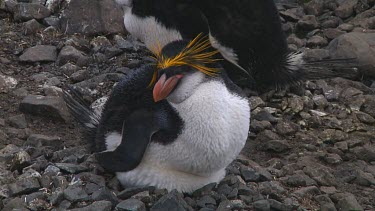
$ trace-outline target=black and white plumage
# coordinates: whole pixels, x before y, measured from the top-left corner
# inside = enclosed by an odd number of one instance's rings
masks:
[[[225,60],[221,62],[223,66],[227,71],[230,78],[238,85],[258,89],[280,87],[292,84],[296,84],[304,80],[310,80],[341,76],[352,77],[357,72],[333,72],[334,69],[351,69],[356,63],[352,60],[324,60],[316,62],[305,61],[302,53],[290,53],[287,46],[286,37],[283,31],[278,11],[273,0],[159,0],[116,0],[119,4],[124,5],[125,10],[124,23],[129,32],[136,37],[145,42],[150,49],[159,41],[164,45],[170,41],[193,38],[200,33],[209,35],[212,46],[219,50]],[[183,11],[179,10],[184,7]]]
[[[188,65],[177,66],[173,65],[159,70],[156,83],[149,88],[150,81],[152,81],[155,66],[145,66],[130,73],[114,88],[99,118],[95,117],[94,113],[74,100],[67,93],[65,96],[67,104],[80,120],[95,119],[82,124],[95,134],[92,139],[96,146],[98,162],[107,170],[115,172],[119,180],[125,187],[134,186],[154,186],[170,190],[175,189],[184,192],[191,192],[207,184],[220,181],[225,175],[225,169],[236,157],[244,146],[248,136],[250,116],[250,107],[247,99],[243,97],[239,88],[229,80],[221,66],[215,67],[217,72],[215,76],[210,76]],[[189,43],[182,41],[176,41],[165,46],[161,54],[164,59],[176,56]]]

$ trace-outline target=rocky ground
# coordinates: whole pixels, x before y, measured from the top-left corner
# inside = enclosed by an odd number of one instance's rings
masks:
[[[375,210],[375,81],[371,77],[375,76],[375,9],[373,0],[313,0],[302,3],[288,0],[278,1],[284,29],[288,34],[289,47],[293,50],[304,48],[308,59],[337,58],[358,58],[363,67],[361,77],[351,80],[341,78],[306,82],[304,86],[258,94],[247,90],[252,104],[251,134],[242,155],[228,168],[228,176],[219,184],[211,184],[191,194],[184,194],[152,188],[123,189],[113,175],[103,171],[96,163],[87,143],[80,138],[80,128],[71,118],[62,100],[61,89],[66,84],[75,84],[89,103],[97,102],[107,95],[114,84],[126,73],[148,61],[147,52],[142,44],[126,36],[122,23],[121,10],[115,6],[111,0],[94,1],[32,0],[0,0],[0,210],[7,210],[174,210],[361,210]]]

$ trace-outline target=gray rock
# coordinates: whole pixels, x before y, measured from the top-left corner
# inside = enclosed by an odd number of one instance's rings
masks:
[[[73,82],[80,82],[85,80],[89,78],[90,76],[90,74],[88,70],[84,69],[80,70],[79,70],[71,75],[70,78]]]
[[[143,202],[136,199],[128,199],[121,202],[116,206],[115,210],[120,211],[145,211],[146,209],[145,204]]]
[[[250,129],[252,132],[257,133],[262,131],[266,129],[272,129],[272,124],[268,121],[259,121],[255,119],[254,118],[251,122]]]
[[[46,24],[48,26],[52,26],[56,28],[59,28],[60,24],[60,19],[57,17],[51,16],[43,19],[44,24]]]
[[[23,168],[31,164],[31,158],[29,154],[25,151],[20,151],[15,154],[13,160],[12,158],[11,169],[12,171],[17,170],[21,171]]]
[[[279,196],[287,192],[286,191],[282,186],[281,186],[279,182],[275,181],[266,181],[268,182],[263,182],[259,183],[259,191],[264,195],[271,195],[271,194]]]
[[[323,32],[324,36],[330,40],[332,40],[344,34],[345,34],[345,32],[338,29],[325,29]]]
[[[271,209],[270,202],[269,204],[268,200],[260,200],[253,203],[253,208],[257,211],[270,211]]]
[[[110,0],[95,1],[87,0],[71,0],[67,5],[62,14],[61,21],[61,27],[63,31],[68,34],[80,33],[87,35],[108,34],[121,33],[125,33],[125,28],[123,22],[123,12],[121,8],[114,1]]]
[[[36,45],[36,46],[26,49],[24,53],[19,57],[20,61],[25,62],[52,62],[56,61],[57,55],[57,50],[55,46],[41,45]]]
[[[299,131],[300,129],[300,127],[296,124],[292,122],[288,121],[280,121],[276,126],[276,132],[277,130],[278,134],[285,135],[292,135]]]
[[[96,201],[91,204],[91,205],[85,207],[73,209],[69,210],[71,211],[110,211],[112,210],[112,206],[111,202],[107,201]],[[135,208],[134,211],[136,210]]]
[[[61,83],[60,79],[56,77],[54,77],[47,79],[47,80],[44,85],[45,86],[50,86],[48,87],[56,86],[54,87],[61,85]]]
[[[343,19],[348,18],[353,15],[354,11],[354,7],[357,5],[358,1],[359,0],[347,0],[343,1],[340,2],[342,2],[339,6],[335,11],[335,15]]]
[[[375,75],[374,71],[375,67],[375,33],[364,33],[352,32],[340,36],[332,41],[331,42],[328,47],[328,49],[330,52],[331,58],[356,58],[360,65],[371,65],[373,70],[369,69],[368,72],[364,72],[364,74],[369,75]]]
[[[60,69],[64,75],[65,74],[66,76],[70,76],[74,73],[80,69],[81,68],[71,63],[68,63],[64,64],[64,65],[60,67]]]
[[[357,171],[357,176],[355,180],[353,181],[357,184],[363,186],[370,187],[371,185],[375,185],[375,179],[373,175],[369,173],[366,173],[360,170]]]
[[[50,117],[54,119],[66,121],[69,121],[70,117],[70,115],[68,109],[65,104],[65,103],[62,98],[59,97],[34,95],[30,95],[26,97],[25,97],[20,104],[20,111],[24,113],[35,115]]]
[[[111,191],[105,187],[102,187],[94,192],[91,197],[93,199],[91,200],[97,201],[104,200],[109,201],[111,202],[113,206],[119,203],[119,200],[115,194]]]
[[[284,210],[288,211],[295,210],[297,209],[295,208],[291,205],[284,204],[276,200],[272,199],[268,199],[269,202],[271,207],[271,210]]]
[[[42,24],[41,24],[37,21],[34,19],[28,21],[23,24],[24,30],[24,32],[22,32],[26,35],[34,34],[40,31],[44,28]]]
[[[78,50],[72,46],[65,46],[60,52],[57,58],[56,64],[60,66],[61,66],[69,62],[72,62],[79,66],[84,66],[88,64],[89,60],[89,58],[82,52]]]
[[[324,0],[312,0],[305,4],[304,5],[304,10],[305,10],[307,15],[313,15],[317,16],[321,15],[324,11]]]
[[[354,29],[354,26],[352,24],[344,23],[340,25],[339,24],[338,29],[343,31],[350,32]]]
[[[14,19],[17,21],[29,21],[27,20],[35,19],[39,20],[47,17],[50,16],[51,12],[45,7],[39,4],[25,3],[20,3],[16,5],[14,9]]]
[[[366,147],[357,147],[353,149],[353,153],[360,159],[369,162],[375,161],[375,150],[369,146],[364,146]]]
[[[364,96],[365,100],[362,106],[361,111],[362,111],[370,115],[375,118],[375,96],[371,95],[366,95]]]
[[[40,189],[41,187],[37,177],[30,177],[28,178],[19,178],[15,183],[9,184],[9,188],[12,196],[16,196],[20,195],[27,194],[37,191],[38,191],[39,187]]]
[[[197,206],[201,208],[216,206],[216,201],[212,196],[206,195],[204,196],[197,201]]]
[[[24,144],[24,146],[31,146],[35,147],[48,146],[52,146],[56,149],[60,148],[62,146],[63,142],[61,138],[62,137],[52,136],[47,136],[39,134],[31,134],[27,139],[27,140]]]
[[[317,60],[328,59],[330,57],[329,52],[328,50],[322,49],[306,49],[304,52],[304,58],[308,60],[316,61]]]
[[[355,112],[357,118],[362,122],[366,124],[374,124],[375,122],[375,118],[370,115],[366,113],[357,111],[358,112]]]
[[[127,188],[121,192],[117,194],[117,197],[120,199],[127,199],[134,195],[135,195],[144,191],[151,190],[155,188],[149,187],[135,187],[133,188]]]
[[[73,203],[82,201],[86,201],[89,200],[90,197],[89,196],[84,190],[83,188],[77,185],[70,185],[72,186],[68,186],[64,191],[64,195],[65,199],[66,199]]]
[[[363,210],[363,209],[356,199],[354,195],[352,194],[345,194],[344,197],[343,197],[337,202],[336,207],[338,210],[343,211],[348,211],[357,210],[359,211]]]
[[[16,5],[18,4],[17,1],[13,0],[2,0],[4,1],[0,1],[0,10],[2,10],[12,13],[14,13]]]
[[[12,144],[10,144],[0,150],[0,161],[2,162],[6,162],[11,160],[12,158],[13,160],[14,155],[20,151],[22,150],[18,147]]]
[[[290,146],[286,140],[269,140],[265,145],[265,149],[268,150],[280,153],[283,152],[284,152],[290,149]]]
[[[61,170],[67,172],[71,174],[75,174],[80,173],[86,171],[88,171],[88,168],[83,166],[69,163],[55,163],[55,166],[59,168]]]
[[[14,176],[13,176],[12,172],[11,172],[6,169],[0,166],[0,186],[9,184],[14,182],[15,180]]]
[[[298,187],[303,187],[317,185],[317,183],[312,179],[308,176],[302,172],[297,171],[298,173],[294,175],[289,176],[283,179],[284,178],[280,178],[280,181],[284,184],[289,185],[287,186]]]
[[[328,41],[322,37],[320,36],[316,35],[311,37],[307,40],[306,46],[309,47],[319,47],[326,46],[328,43]]]
[[[208,184],[194,191],[192,195],[195,197],[199,197],[210,194],[216,186],[216,183],[211,183],[209,184]]]
[[[306,166],[303,170],[306,174],[307,175],[313,179],[319,184],[317,185],[326,186],[337,186],[337,182],[335,176],[327,169],[323,167],[316,167]]]
[[[321,26],[323,29],[334,28],[338,27],[341,22],[342,22],[340,18],[336,17],[330,17],[330,18],[322,23]]]
[[[338,142],[334,144],[335,147],[340,150],[344,152],[347,152],[349,148],[348,147],[348,142],[344,141],[342,142]]]
[[[27,128],[27,123],[24,115],[22,114],[14,116],[8,118],[8,121],[10,125],[14,127],[19,129],[23,129]]]
[[[15,88],[18,84],[18,81],[14,78],[10,76],[7,76],[0,74],[0,93],[6,93],[10,90]]]
[[[303,187],[293,192],[293,196],[294,195],[301,198],[306,197],[308,195],[317,195],[321,193],[319,189],[315,186],[311,186],[307,187]]]
[[[311,31],[319,27],[319,24],[314,15],[305,15],[307,16],[302,16],[304,17],[300,20],[298,22],[296,26],[297,30],[306,32]]]
[[[26,88],[22,87],[20,88],[19,88],[13,91],[13,94],[18,97],[26,97],[28,94],[28,92]]]
[[[325,162],[329,163],[330,164],[339,164],[343,161],[340,155],[336,154],[329,153],[331,154],[326,154],[324,157]]]
[[[293,44],[297,46],[299,48],[303,47],[305,43],[304,42],[303,40],[299,38],[294,34],[290,35],[287,39],[287,43],[289,44]]]
[[[255,96],[253,96],[249,98],[250,106],[251,104],[251,109],[253,110],[259,107],[264,107],[266,105],[264,101],[259,97]]]
[[[191,208],[183,199],[177,192],[173,191],[172,192],[162,197],[152,206],[150,210],[153,211],[160,211],[169,210],[180,211],[184,211],[190,208],[191,210]]]

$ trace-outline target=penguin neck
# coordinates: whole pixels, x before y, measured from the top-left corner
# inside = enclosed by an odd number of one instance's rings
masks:
[[[206,81],[206,77],[203,72],[196,71],[196,72],[185,75],[176,88],[168,97],[167,100],[169,103],[176,104],[180,104],[193,95],[194,95],[199,86]]]

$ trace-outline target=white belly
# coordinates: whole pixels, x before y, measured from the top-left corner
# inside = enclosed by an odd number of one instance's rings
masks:
[[[222,83],[218,81],[211,81],[202,84],[197,88],[194,94],[180,104],[171,104],[178,112],[184,122],[184,127],[181,133],[173,143],[167,145],[163,145],[156,143],[151,143],[147,150],[141,163],[137,168],[131,171],[123,173],[116,173],[123,185],[153,185],[161,188],[174,189],[181,191],[191,191],[208,183],[221,181],[225,174],[225,169],[236,157],[244,146],[248,136],[250,117],[250,108],[248,100],[230,93]]]

